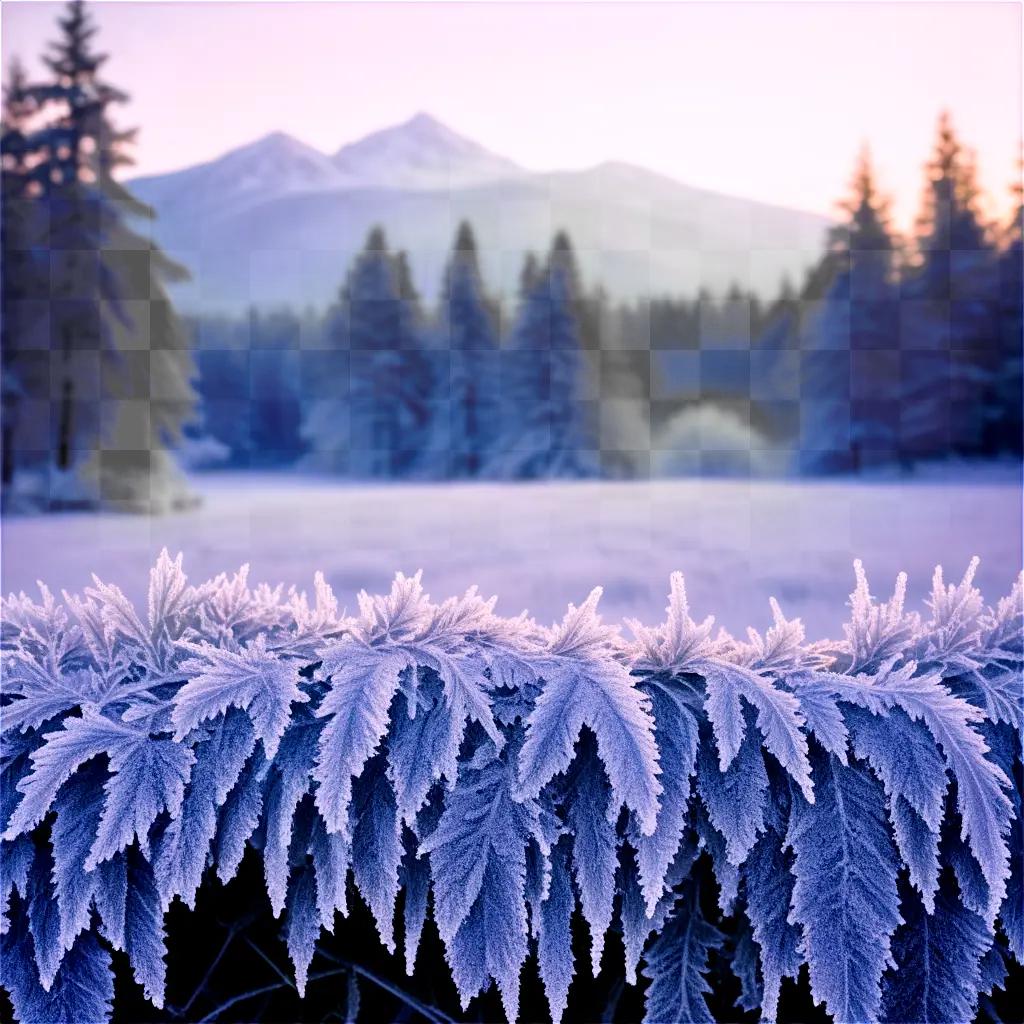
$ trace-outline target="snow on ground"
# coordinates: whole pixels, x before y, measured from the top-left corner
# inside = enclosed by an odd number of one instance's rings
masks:
[[[3,592],[33,590],[37,578],[56,589],[82,590],[93,571],[143,605],[147,570],[162,547],[185,552],[185,569],[194,582],[251,562],[251,580],[310,586],[315,569],[322,569],[343,606],[353,609],[358,589],[384,590],[396,570],[423,570],[427,591],[438,600],[477,584],[508,615],[527,609],[545,623],[560,618],[569,601],[580,602],[596,584],[605,587],[602,608],[609,619],[660,620],[671,570],[684,571],[694,617],[710,614],[733,633],[768,624],[768,596],[777,596],[788,616],[801,615],[811,637],[840,636],[855,556],[865,561],[874,594],[887,595],[898,570],[909,572],[911,600],[919,602],[929,588],[933,566],[943,562],[948,578],[959,577],[972,554],[983,558],[978,580],[989,603],[1006,593],[1022,563],[1020,473],[1009,470],[954,483],[926,478],[915,482],[790,482],[686,480],[639,483],[585,483],[364,486],[291,476],[216,474],[195,479],[204,503],[195,511],[160,519],[80,514],[8,519],[2,524],[0,582]]]

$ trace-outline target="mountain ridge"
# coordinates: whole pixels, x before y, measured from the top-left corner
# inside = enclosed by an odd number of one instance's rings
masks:
[[[610,160],[582,169],[532,171],[462,135],[422,111],[406,121],[344,144],[332,156],[279,130],[204,162],[164,174],[131,178],[126,185],[158,213],[153,233],[162,246],[193,269],[193,282],[173,289],[180,306],[191,311],[232,312],[249,305],[324,305],[333,299],[350,261],[374,223],[383,226],[394,246],[408,250],[417,285],[429,300],[439,289],[444,260],[460,219],[474,224],[489,285],[496,293],[513,295],[525,252],[546,250],[556,229],[568,230],[588,283],[600,283],[613,298],[629,299],[652,293],[694,294],[701,287],[723,292],[733,281],[769,296],[785,275],[798,278],[820,255],[829,218],[689,185],[627,161]]]

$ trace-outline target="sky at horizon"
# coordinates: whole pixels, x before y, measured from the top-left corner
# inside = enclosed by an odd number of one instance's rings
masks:
[[[110,53],[106,78],[133,95],[117,122],[141,127],[134,174],[159,173],[211,159],[274,130],[282,130],[329,153],[344,144],[424,110],[493,151],[535,170],[579,168],[610,160],[628,161],[697,187],[832,215],[864,141],[871,147],[882,188],[892,196],[895,226],[907,229],[917,210],[939,110],[947,107],[963,140],[977,152],[981,185],[992,198],[991,215],[1006,216],[1021,146],[1021,5],[1013,2],[829,3],[372,3],[130,2],[92,2],[100,49]],[[16,53],[34,73],[62,4],[5,0],[0,11],[3,63]]]

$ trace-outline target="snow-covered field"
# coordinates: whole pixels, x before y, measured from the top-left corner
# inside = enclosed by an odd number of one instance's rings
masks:
[[[82,514],[8,519],[2,524],[2,591],[33,590],[37,578],[55,588],[82,589],[94,571],[139,602],[144,596],[147,570],[162,547],[185,552],[185,569],[194,581],[251,562],[252,580],[309,586],[315,569],[322,569],[342,604],[352,608],[356,591],[385,589],[394,571],[423,569],[428,593],[441,599],[476,583],[486,595],[498,594],[498,610],[512,615],[526,608],[545,623],[560,617],[568,601],[581,601],[595,584],[604,586],[603,610],[608,617],[656,620],[664,607],[670,571],[684,571],[694,616],[711,613],[732,632],[769,621],[768,596],[777,596],[787,614],[802,616],[811,637],[839,636],[855,556],[864,560],[875,593],[887,593],[898,570],[909,572],[911,599],[924,597],[937,561],[958,578],[973,553],[982,557],[978,580],[989,602],[1006,593],[1022,564],[1020,474],[1010,469],[954,482],[924,479],[912,482],[754,482],[691,480],[644,483],[565,483],[526,485],[401,485],[362,487],[293,476],[215,475],[196,478],[204,505],[193,512],[158,519]]]

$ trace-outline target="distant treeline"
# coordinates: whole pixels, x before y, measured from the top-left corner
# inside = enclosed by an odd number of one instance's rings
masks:
[[[459,227],[438,302],[427,309],[418,297],[407,259],[375,229],[341,282],[335,305],[317,313],[252,313],[241,319],[182,318],[166,289],[187,274],[147,238],[138,218],[151,214],[118,180],[134,135],[113,125],[110,110],[128,98],[104,80],[93,27],[82,3],[71,2],[62,16],[42,80],[33,81],[12,61],[2,108],[2,477],[4,501],[29,507],[99,503],[150,510],[172,508],[190,500],[176,458],[193,466],[294,467],[361,478],[508,479],[559,476],[859,471],[943,458],[1021,456],[1021,195],[1018,183],[1008,224],[985,223],[972,158],[943,116],[927,171],[921,215],[911,238],[896,237],[866,155],[860,162],[839,224],[816,268],[767,303],[736,286],[723,296],[657,297],[622,305],[581,280],[569,237],[559,232],[546,256],[526,258],[518,295],[500,304],[483,281],[471,225]]]
[[[567,235],[558,234],[546,259],[526,258],[516,301],[502,305],[486,292],[471,226],[460,226],[436,309],[423,308],[403,253],[389,253],[382,231],[373,231],[327,315],[252,312],[245,318],[202,318],[194,321],[201,418],[192,433],[191,457],[196,463],[266,468],[293,465],[360,476],[513,477],[709,472],[830,472],[906,466],[923,459],[1021,455],[1021,213],[1018,187],[1015,214],[1005,226],[984,223],[971,160],[943,115],[927,176],[923,208],[912,239],[895,235],[865,152],[823,257],[798,287],[787,282],[770,302],[735,286],[726,294],[613,303],[601,288],[584,289]]]

